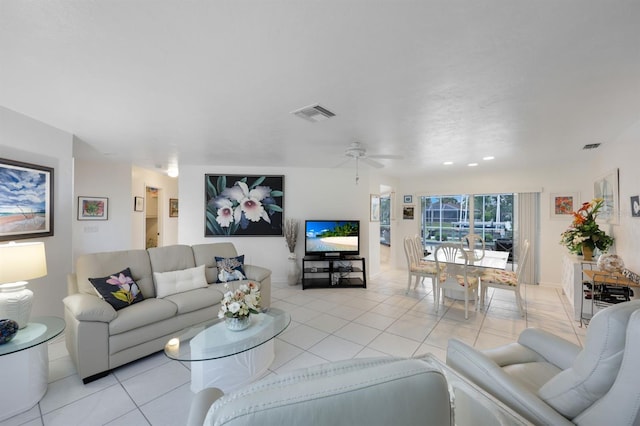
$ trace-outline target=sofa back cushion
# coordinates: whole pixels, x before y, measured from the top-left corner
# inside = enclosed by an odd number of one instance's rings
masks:
[[[96,295],[96,290],[88,279],[91,278],[109,276],[115,272],[129,268],[131,272],[131,276],[135,281],[140,289],[144,298],[155,297],[155,292],[149,256],[146,250],[127,250],[121,251],[88,254],[78,257],[76,264],[76,272],[78,292],[92,295]]]
[[[186,245],[172,245],[168,246],[151,248],[148,249],[149,256],[153,272],[164,272],[188,269],[196,266],[194,260],[193,253],[190,246]]]
[[[615,380],[621,364],[625,347],[627,326],[631,314],[640,308],[640,300],[634,300],[609,307],[597,313],[590,322],[586,337],[584,349],[578,354],[572,366],[557,375],[542,386],[538,392],[539,397],[567,418],[572,419],[589,407],[608,392]]]
[[[221,243],[214,243],[195,245],[191,246],[196,266],[197,265],[205,265],[205,270],[206,278],[208,283],[216,283],[218,279],[218,270],[215,257],[229,258],[236,257],[237,253],[234,243],[226,242]]]

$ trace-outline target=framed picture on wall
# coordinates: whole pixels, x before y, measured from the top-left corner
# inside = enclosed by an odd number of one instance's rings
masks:
[[[42,237],[54,235],[54,228],[53,188],[54,168],[0,158],[0,241]]]
[[[413,220],[414,218],[414,214],[415,206],[403,206],[403,219],[406,220]]]
[[[640,217],[640,196],[637,195],[635,196],[630,197],[631,209],[631,213],[632,217]]]
[[[411,204],[413,201],[413,196],[411,195],[404,195],[403,200],[404,203],[407,204]]]
[[[372,222],[376,222],[380,221],[380,195],[376,194],[371,194],[370,197],[370,221]]]
[[[170,198],[169,201],[169,217],[178,217],[178,199]]]
[[[598,218],[612,224],[617,224],[619,221],[619,202],[618,169],[614,169],[599,179],[594,182],[594,198],[602,198],[604,202],[599,214]]]
[[[144,197],[136,196],[134,198],[134,211],[139,212],[145,211],[144,210]]]
[[[78,211],[77,220],[108,220],[108,198],[104,197],[88,197],[80,196],[78,199]]]
[[[578,192],[564,192],[560,193],[552,193],[550,196],[550,214],[552,219],[571,219],[572,213],[578,210],[581,205]]]
[[[228,236],[283,236],[284,199],[284,175],[227,175],[205,174],[205,201],[204,205],[205,237]]]

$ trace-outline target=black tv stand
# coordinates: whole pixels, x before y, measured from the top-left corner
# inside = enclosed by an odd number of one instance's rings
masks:
[[[303,290],[310,288],[330,288],[334,287],[341,288],[366,288],[366,271],[365,260],[362,256],[349,255],[337,257],[315,256],[305,256],[302,261],[303,272],[302,281]]]

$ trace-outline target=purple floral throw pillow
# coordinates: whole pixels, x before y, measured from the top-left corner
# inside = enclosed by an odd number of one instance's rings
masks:
[[[144,300],[143,296],[137,284],[133,279],[130,269],[127,268],[122,271],[106,277],[100,278],[88,278],[100,297],[111,305],[116,310],[118,310]]]

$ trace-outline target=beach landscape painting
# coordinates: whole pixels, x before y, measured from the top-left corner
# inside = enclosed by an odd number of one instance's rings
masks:
[[[53,235],[53,168],[4,159],[0,159],[0,241],[6,241],[19,239],[34,238]]]

